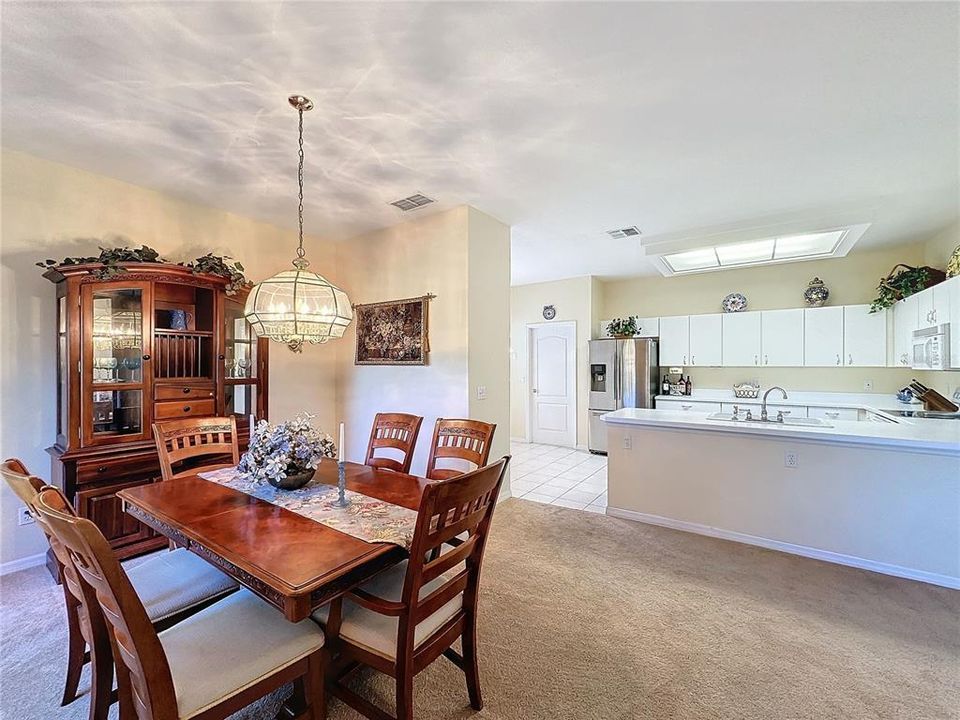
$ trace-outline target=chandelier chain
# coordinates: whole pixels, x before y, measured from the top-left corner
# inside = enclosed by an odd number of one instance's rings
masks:
[[[299,123],[298,129],[299,133],[298,174],[298,210],[299,232],[299,244],[297,252],[298,258],[302,259],[305,255],[303,244],[303,181],[304,159],[303,126],[303,107],[298,107]]]

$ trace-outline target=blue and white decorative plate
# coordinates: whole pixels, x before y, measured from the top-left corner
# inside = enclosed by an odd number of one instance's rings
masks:
[[[745,311],[747,308],[747,298],[741,293],[729,293],[722,301],[722,308],[725,313],[729,313]]]

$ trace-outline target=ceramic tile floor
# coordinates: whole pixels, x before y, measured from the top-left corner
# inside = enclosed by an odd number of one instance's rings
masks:
[[[607,502],[607,457],[571,448],[511,441],[511,487],[513,496],[532,501],[605,514]]]

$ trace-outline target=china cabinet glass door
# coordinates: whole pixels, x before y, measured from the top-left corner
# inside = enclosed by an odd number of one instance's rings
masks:
[[[236,416],[238,427],[247,427],[251,413],[261,420],[260,405],[260,388],[261,360],[259,342],[250,325],[244,318],[243,305],[235,300],[226,299],[224,309],[225,332],[224,337],[224,390],[225,414]]]
[[[84,445],[144,440],[150,437],[148,408],[150,404],[150,349],[151,287],[149,283],[132,282],[119,287],[116,283],[87,285],[83,287],[82,298],[84,341],[82,365],[83,391],[81,407]]]

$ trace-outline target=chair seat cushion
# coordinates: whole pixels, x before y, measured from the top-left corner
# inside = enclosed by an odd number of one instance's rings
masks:
[[[180,548],[169,552],[160,552],[146,561],[127,570],[127,575],[144,606],[151,621],[156,622],[190,609],[194,606],[234,591],[239,587],[236,582],[201,558],[185,549]]]
[[[189,718],[320,649],[324,643],[324,633],[309,619],[294,624],[285,619],[281,612],[245,589],[241,589],[159,634],[171,671],[176,694],[179,718]]]
[[[340,636],[352,643],[391,660],[395,660],[397,652],[399,619],[377,613],[357,605],[345,599],[343,604]],[[379,574],[362,585],[362,589],[385,600],[400,601],[408,562],[404,561]],[[416,628],[414,638],[414,648],[418,647],[462,608],[462,593],[453,598],[434,613],[422,621]],[[443,575],[421,587],[420,598],[424,598],[452,578]],[[322,625],[326,624],[329,614],[329,606],[323,606],[312,615],[313,619]]]

